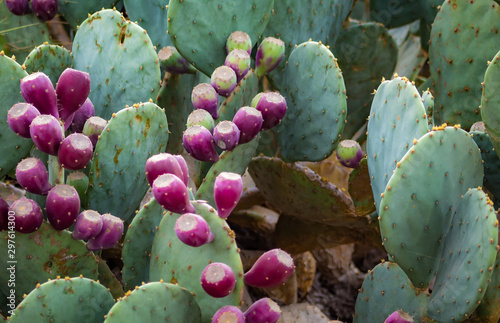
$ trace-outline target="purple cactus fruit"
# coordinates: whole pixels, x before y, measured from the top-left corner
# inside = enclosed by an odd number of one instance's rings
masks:
[[[214,237],[206,220],[202,217],[196,214],[192,213],[184,213],[176,220],[175,231],[178,238],[185,244],[192,247],[198,247],[208,243],[212,241]]]
[[[224,65],[229,67],[234,70],[236,74],[238,83],[246,76],[250,68],[251,61],[250,56],[246,51],[239,49],[233,49],[227,56],[225,60],[225,64]]]
[[[12,107],[8,112],[7,122],[9,126],[15,133],[24,138],[30,138],[30,124],[40,113],[32,104],[26,103],[15,103]]]
[[[394,312],[383,322],[386,323],[412,323],[414,322],[413,317],[401,310],[398,310]]]
[[[85,210],[77,216],[74,229],[72,233],[72,237],[77,240],[87,240],[97,236],[101,232],[103,225],[103,221],[101,216],[98,212],[91,210]]]
[[[246,51],[250,56],[252,49],[252,42],[250,37],[247,33],[240,31],[236,31],[232,33],[231,33],[226,42],[226,48],[227,54],[228,54],[235,49],[240,49]]]
[[[31,0],[31,7],[34,13],[37,17],[40,20],[44,22],[53,19],[58,12],[58,0]]]
[[[244,276],[244,280],[247,285],[262,288],[272,288],[277,287],[285,283],[290,278],[294,271],[294,263],[292,257],[284,251],[280,249],[273,249],[262,254],[248,272]]]
[[[87,98],[83,104],[75,113],[71,124],[70,129],[73,132],[81,133],[83,130],[84,125],[87,120],[95,115],[95,111],[94,106],[89,98]]]
[[[42,114],[42,115],[36,117],[32,122],[30,126],[30,135],[32,140],[39,150],[45,153],[56,156],[60,145],[62,141],[64,136],[62,128],[60,123],[54,116]]]
[[[80,109],[85,102],[90,92],[90,77],[88,73],[79,71],[71,68],[66,68],[59,77],[56,87],[56,91],[58,103],[58,109],[60,117],[64,123],[66,131],[68,129],[77,110]]]
[[[21,16],[30,13],[31,11],[29,4],[29,0],[5,0],[5,4],[8,10],[15,15]]]
[[[160,175],[167,174],[172,174],[176,176],[182,180],[187,187],[188,183],[184,181],[184,176],[183,171],[180,166],[177,159],[172,155],[168,153],[160,153],[149,158],[146,162],[145,166],[146,176],[149,183],[152,186],[154,182]]]
[[[337,158],[342,165],[349,168],[358,168],[361,161],[363,157],[363,153],[359,143],[353,140],[342,140],[339,144],[336,150],[336,154]]]
[[[62,142],[59,148],[58,153],[58,159],[60,164],[65,168],[71,170],[78,170],[84,168],[91,159],[93,154],[93,146],[91,141],[86,135],[78,133],[74,133],[65,138]]]
[[[80,206],[80,199],[78,193],[74,187],[64,184],[60,184],[51,189],[47,195],[46,204],[46,213],[49,223],[57,230],[63,230],[69,228],[75,221],[79,214]]]
[[[173,155],[173,156],[177,161],[182,171],[183,177],[182,179],[186,186],[188,186],[189,178],[189,172],[188,167],[186,161],[183,156],[179,155]]]
[[[94,148],[95,148],[96,145],[100,135],[104,129],[107,125],[107,121],[97,116],[93,116],[95,117],[90,117],[85,123],[82,132],[84,135],[88,136],[92,143]]]
[[[209,295],[215,298],[222,298],[228,296],[233,291],[236,282],[234,273],[232,269],[227,265],[223,263],[210,263],[203,271],[201,277],[201,285],[205,292]]]
[[[238,127],[231,121],[221,121],[215,126],[213,134],[213,139],[219,148],[226,151],[230,151],[234,149],[238,145],[240,137],[240,131]]]
[[[285,50],[285,43],[281,40],[277,39],[273,37],[266,37],[262,42],[259,47],[257,51],[255,60],[256,64],[255,74],[260,77],[270,72],[278,66],[284,56]]]
[[[261,92],[259,93],[253,97],[253,98],[250,105],[251,107],[256,108],[258,103],[263,96],[266,95],[266,92]]]
[[[20,186],[29,192],[34,194],[45,195],[49,192],[52,187],[49,182],[49,178],[47,169],[42,161],[34,157],[30,157],[23,160],[19,163],[16,168],[16,178]]]
[[[217,162],[219,157],[216,150],[214,141],[211,133],[204,127],[199,125],[196,125],[189,128],[184,132],[183,137],[183,145],[187,152],[194,158],[201,161],[210,162]]]
[[[158,203],[168,211],[175,213],[181,214],[189,212],[194,213],[195,211],[189,200],[188,189],[182,180],[178,177],[172,174],[163,174],[156,178],[152,185],[153,189],[153,194]]]
[[[228,172],[221,172],[216,178],[214,184],[214,198],[219,216],[224,219],[228,217],[239,201],[243,190],[243,185],[241,176],[239,174]]]
[[[57,107],[57,96],[50,78],[42,72],[36,72],[21,79],[20,85],[21,93],[26,102],[35,106],[42,115],[45,114],[54,116],[57,119],[59,115]]]
[[[212,318],[212,323],[245,323],[245,318],[243,313],[240,308],[237,307],[232,305],[227,305],[222,307],[216,312]]]
[[[9,206],[7,202],[2,198],[0,196],[0,231],[7,230],[8,228],[8,223],[9,221],[8,216]]]
[[[279,124],[285,115],[287,110],[287,106],[285,98],[277,92],[269,92],[264,94],[257,104],[256,109],[262,113],[263,121],[262,129],[265,130],[270,129]]]
[[[218,119],[218,108],[219,100],[217,92],[211,84],[205,83],[201,83],[194,87],[191,94],[191,99],[194,109],[202,109],[208,111],[212,115],[213,119]]]
[[[237,85],[237,76],[234,70],[227,66],[221,66],[216,68],[214,72],[212,73],[211,78],[211,84],[218,94],[225,97],[228,97]]]
[[[252,107],[247,106],[239,109],[233,118],[233,123],[237,126],[240,131],[240,135],[239,144],[243,144],[249,142],[255,138],[261,130],[263,121],[262,113],[256,109]]]
[[[196,73],[196,69],[179,53],[175,47],[171,46],[163,47],[158,53],[158,57],[160,62],[160,67],[164,70],[169,73],[176,74],[192,74]]]
[[[23,198],[14,201],[9,209],[9,213],[14,215],[15,230],[22,233],[32,233],[38,230],[41,225],[43,221],[43,213],[39,205],[35,201],[23,197]]]
[[[212,133],[213,133],[213,129],[215,125],[214,119],[213,118],[211,114],[207,111],[203,109],[196,109],[190,113],[187,119],[186,126],[186,128],[188,128],[195,125],[200,125],[206,128]]]
[[[87,249],[92,250],[99,250],[111,248],[119,242],[123,234],[124,228],[123,221],[119,218],[108,213],[102,215],[102,221],[103,225],[101,230],[98,235],[92,238],[88,241],[86,245]]]
[[[250,306],[244,314],[245,318],[245,323],[260,323],[264,322],[269,323],[276,323],[279,319],[281,315],[281,310],[278,304],[273,301],[269,298],[262,298],[257,301]]]

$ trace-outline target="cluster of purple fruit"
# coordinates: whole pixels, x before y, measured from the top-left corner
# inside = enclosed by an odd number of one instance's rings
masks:
[[[50,20],[54,18],[58,11],[58,0],[5,0],[6,6],[10,12],[14,14],[19,16],[28,14],[33,12],[39,20],[44,22]]]
[[[274,323],[278,321],[281,315],[280,307],[275,302],[268,298],[262,298],[254,303],[243,313],[238,307],[229,305],[220,308],[215,314],[212,319],[212,323],[222,323],[226,322],[243,323]]]

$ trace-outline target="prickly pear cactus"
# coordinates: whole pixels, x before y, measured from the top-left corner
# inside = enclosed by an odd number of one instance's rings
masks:
[[[497,154],[500,159],[500,108],[499,110],[500,96],[498,93],[498,85],[500,81],[500,52],[498,52],[489,64],[489,65],[484,76],[483,91],[481,102],[481,116],[488,134]]]
[[[277,130],[283,160],[287,162],[302,161],[319,161],[325,159],[331,154],[338,144],[340,135],[344,128],[347,111],[346,92],[343,78],[339,67],[335,58],[328,48],[321,43],[310,41],[301,44],[291,53],[284,73],[284,86],[285,90],[283,94],[287,102],[288,110]]]
[[[48,76],[52,82],[55,88],[60,75],[65,69],[74,66],[74,61],[73,56],[66,48],[56,45],[43,44],[37,47],[30,52],[23,64],[29,74],[37,72],[42,72]]]
[[[59,11],[74,30],[77,30],[77,27],[82,24],[84,20],[88,18],[89,14],[91,15],[100,10],[104,8],[110,9],[116,6],[117,10],[121,10],[122,5],[119,5],[121,1],[117,0],[72,0],[70,1],[65,0],[61,1],[58,1],[59,7]]]

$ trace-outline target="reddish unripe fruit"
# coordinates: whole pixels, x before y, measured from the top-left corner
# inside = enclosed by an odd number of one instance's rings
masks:
[[[25,15],[31,12],[31,10],[29,4],[29,0],[5,0],[5,4],[8,10],[15,15],[22,16],[20,15]]]
[[[383,322],[386,323],[412,323],[414,322],[413,317],[401,310],[398,310],[394,312]]]
[[[285,98],[277,92],[269,92],[264,94],[258,102],[256,108],[258,110],[262,113],[263,121],[262,130],[270,129],[279,124],[285,115],[287,110],[287,106]]]
[[[34,201],[30,199],[25,198],[21,198],[21,199],[14,201],[9,209],[9,213],[14,215],[15,230],[19,232],[27,234],[32,233],[38,230],[41,225],[43,221],[43,213],[41,209],[38,204]]]
[[[27,103],[17,103],[8,111],[8,115],[7,119],[9,126],[15,133],[24,138],[30,138],[30,125],[33,120],[38,116],[40,116],[40,112],[31,104]]]
[[[276,323],[279,319],[281,314],[281,310],[279,306],[275,302],[268,298],[262,298],[251,305],[244,314],[245,318],[245,323]]]
[[[168,211],[175,213],[182,214],[188,212],[195,213],[195,208],[190,204],[188,190],[183,181],[176,176],[171,174],[163,174],[156,178],[152,185],[153,189],[153,194],[158,203]]]
[[[233,119],[233,123],[237,126],[240,131],[240,135],[239,144],[243,144],[249,142],[255,138],[262,129],[263,120],[262,113],[255,108],[246,106],[239,109],[236,113]]]
[[[219,95],[226,97],[228,97],[237,85],[237,76],[234,70],[227,66],[221,66],[216,68],[214,72],[212,73],[211,78],[211,83],[212,87],[216,90]]]
[[[58,12],[58,0],[31,0],[31,6],[33,11],[39,20],[43,21],[44,22],[53,19]]]
[[[79,213],[80,207],[80,198],[75,188],[69,185],[64,184],[60,184],[51,189],[47,196],[46,203],[46,213],[49,223],[57,230],[63,230],[69,228],[75,221]]]
[[[244,276],[244,280],[247,285],[262,288],[272,288],[277,287],[285,283],[291,276],[294,270],[294,263],[292,257],[284,251],[280,249],[273,249],[261,255],[248,272]]]
[[[227,296],[233,292],[236,282],[234,273],[232,269],[227,265],[223,263],[211,263],[203,270],[201,278],[201,283],[202,287],[206,293],[213,297],[218,298],[222,298]]]
[[[214,141],[211,133],[204,127],[199,125],[195,125],[187,129],[183,134],[183,145],[187,152],[194,158],[201,161],[210,162],[216,162],[219,158],[216,150]]]
[[[218,118],[218,106],[219,100],[217,92],[211,84],[205,83],[201,83],[194,87],[191,94],[191,99],[194,109],[202,109],[210,113],[214,120]]]
[[[179,155],[173,155],[173,156],[177,161],[181,169],[183,177],[182,179],[186,186],[188,186],[189,178],[189,172],[187,164],[183,156]]]
[[[42,161],[34,157],[30,157],[23,160],[17,165],[16,170],[16,178],[20,186],[30,193],[41,195],[46,195],[52,187],[49,182],[49,178],[47,169]]]
[[[24,77],[21,81],[20,84],[21,93],[26,102],[35,106],[42,115],[45,114],[51,115],[58,119],[59,115],[57,107],[57,98],[55,90],[49,77],[41,72],[37,72]]]
[[[228,217],[239,201],[243,190],[243,185],[241,176],[239,174],[227,172],[221,172],[216,178],[214,184],[214,198],[219,216],[224,219]]]
[[[54,116],[50,115],[46,115],[42,114],[33,120],[30,126],[30,135],[32,140],[39,150],[48,154],[56,156],[60,145],[64,137],[63,131],[61,126],[58,120]]]
[[[229,67],[234,70],[236,74],[238,83],[246,76],[250,68],[250,62],[251,64],[250,55],[246,51],[239,49],[235,49],[226,56],[225,63],[224,65]]]
[[[74,133],[65,138],[62,142],[59,148],[58,153],[58,159],[60,164],[65,168],[71,170],[78,170],[84,168],[91,159],[93,154],[93,147],[92,143],[88,137],[82,134],[78,133]]]
[[[185,244],[192,247],[198,247],[208,243],[212,241],[214,237],[213,233],[210,232],[210,228],[206,220],[202,217],[196,214],[192,213],[184,213],[176,220],[175,231],[178,238]]]
[[[0,196],[0,231],[7,230],[8,228],[8,216],[9,206],[7,202],[3,199]]]
[[[90,77],[88,73],[83,72],[70,68],[66,68],[60,76],[56,86],[56,91],[58,103],[58,109],[60,117],[63,121],[65,126],[66,131],[69,127],[73,119],[74,115],[78,109],[80,109],[85,102],[90,92]]]
[[[213,134],[213,139],[217,146],[221,149],[226,151],[230,151],[234,149],[238,144],[240,136],[240,131],[238,127],[231,121],[224,120],[218,123],[214,129]]]
[[[119,218],[107,213],[102,215],[103,226],[100,232],[96,237],[92,238],[88,241],[86,245],[88,250],[98,250],[107,249],[112,247],[118,243],[121,238],[123,234],[124,228],[123,221]]]
[[[222,307],[216,312],[212,318],[212,323],[245,323],[245,318],[243,312],[238,307],[230,305],[227,305]]]
[[[87,240],[97,236],[101,232],[103,225],[103,221],[101,216],[98,212],[91,210],[86,210],[79,214],[76,220],[74,229],[72,233],[72,237],[77,240]]]
[[[149,158],[146,162],[145,166],[146,176],[149,183],[152,186],[154,182],[160,175],[167,174],[172,174],[180,178],[184,183],[187,187],[187,182],[184,182],[184,176],[183,171],[177,159],[172,155],[168,153],[160,153]]]

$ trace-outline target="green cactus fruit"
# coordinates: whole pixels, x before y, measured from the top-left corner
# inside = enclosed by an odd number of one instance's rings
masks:
[[[500,17],[500,6],[490,0],[478,0],[473,2],[461,0],[450,0],[443,3],[433,23],[429,53],[429,60],[431,76],[435,84],[434,88],[435,106],[434,115],[437,125],[445,123],[449,125],[459,124],[465,129],[469,129],[471,125],[481,119],[479,107],[481,100],[481,83],[484,79],[488,61],[497,53],[498,47],[494,45],[500,43],[500,36],[498,32]]]
[[[122,1],[114,0],[73,0],[71,1],[65,0],[63,1],[59,1],[59,12],[70,25],[72,29],[76,31],[81,24],[91,15],[100,10],[104,8],[110,9],[116,7],[119,11],[124,5],[119,3]]]
[[[498,95],[498,85],[500,81],[500,52],[498,52],[489,64],[486,71],[484,78],[483,92],[481,100],[481,117],[487,132],[498,156],[500,157],[500,111],[499,107],[500,99],[500,95]]]
[[[99,274],[98,278],[100,283],[108,289],[113,297],[113,298],[117,299],[125,295],[121,284],[111,270],[107,264],[103,259],[98,259],[98,268]]]
[[[126,105],[131,105],[136,102],[147,102],[151,99],[155,100],[160,87],[161,75],[157,54],[149,37],[145,30],[133,23],[128,21],[116,10],[102,10],[91,16],[81,24],[75,37],[72,51],[75,61],[75,69],[89,73],[91,78],[91,91],[89,97],[95,107],[95,115],[107,119]]]
[[[7,120],[8,110],[16,103],[25,101],[20,93],[19,83],[22,78],[28,75],[19,64],[12,59],[0,52],[0,86],[2,90],[0,93],[0,102],[2,102],[2,106],[0,109],[0,142],[2,142],[2,149],[6,152],[0,160],[0,178],[2,178],[16,167],[17,163],[27,155],[33,146],[33,142],[29,139],[22,138],[12,131],[8,124]],[[4,1],[0,6],[5,7]]]
[[[285,162],[304,161],[320,161],[330,156],[338,144],[340,135],[344,128],[347,111],[346,92],[343,78],[339,67],[335,58],[328,48],[320,43],[311,41],[301,44],[295,48],[289,57],[284,76],[284,86],[286,90],[282,93],[286,100],[288,109],[286,114],[277,128],[282,157]]]
[[[87,203],[86,209],[92,209],[102,214],[110,213],[119,217],[125,221],[132,215],[139,205],[149,186],[146,179],[144,166],[147,159],[153,155],[164,151],[168,140],[168,126],[165,114],[155,103],[149,103],[136,104],[132,107],[121,110],[112,117],[103,131],[96,145],[89,175],[89,186],[86,197]]]
[[[77,172],[71,172],[66,178],[66,184],[71,186],[75,188],[78,193],[81,202],[81,206],[86,205],[85,199],[89,184],[89,177],[84,173],[80,171],[75,171]]]
[[[169,213],[163,217],[154,240],[151,255],[150,273],[149,280],[156,281],[162,279],[167,282],[175,283],[194,293],[195,300],[201,308],[202,320],[197,322],[210,322],[213,315],[221,306],[228,305],[238,306],[242,300],[243,288],[243,270],[241,261],[234,238],[234,233],[227,225],[225,221],[218,216],[214,208],[202,201],[197,201],[193,203],[197,214],[203,217],[208,223],[212,232],[215,236],[212,242],[196,248],[187,246],[177,238],[174,228],[176,220],[181,215]],[[235,275],[236,285],[232,293],[228,296],[216,299],[209,296],[203,289],[200,283],[200,279],[202,272],[208,264],[214,262],[222,262],[231,267]]]
[[[366,277],[362,285],[356,300],[355,311],[353,323],[374,322],[383,322],[392,313],[397,310],[402,310],[412,316],[415,322],[421,322],[425,306],[429,299],[425,292],[416,289],[403,271],[396,263],[390,262],[383,262],[370,271]]]
[[[418,139],[427,132],[427,122],[425,109],[417,89],[407,78],[397,77],[390,81],[383,81],[377,90],[372,103],[367,129],[368,134],[367,143],[367,159],[376,209],[379,213],[380,196],[383,193],[397,163],[413,144],[414,141]]]
[[[196,69],[186,60],[181,56],[175,47],[171,46],[166,46],[159,50],[158,57],[160,61],[160,65],[163,70],[170,73],[175,74],[186,74],[184,73],[192,74],[196,74]]]
[[[285,43],[280,39],[273,37],[266,37],[260,44],[257,51],[255,61],[255,73],[259,78],[270,72],[276,68],[283,58],[285,53]]]
[[[27,294],[34,289],[37,284],[45,282],[49,279],[53,279],[59,276],[70,276],[72,277],[82,275],[88,278],[97,279],[98,275],[97,261],[93,253],[87,250],[83,241],[74,240],[71,236],[71,233],[65,230],[61,231],[57,231],[49,224],[44,222],[37,232],[30,234],[22,234],[16,233],[14,237],[11,232],[5,231],[0,233],[0,250],[3,250],[2,259],[16,260],[18,262],[14,264],[16,273],[15,290],[16,302],[20,302],[23,298],[23,294]],[[8,282],[10,273],[6,270],[0,271],[0,281]],[[0,291],[6,295],[10,294],[10,289],[6,283],[0,286]],[[14,241],[15,245],[15,254],[13,259],[11,253],[8,253],[10,241]]]
[[[113,305],[114,300],[109,291],[103,286],[97,282],[83,277],[66,278],[56,279],[37,285],[35,289],[27,295],[25,299],[21,302],[10,318],[10,322],[16,323],[33,322],[72,322],[76,323],[97,322],[104,322],[104,316]]]
[[[180,286],[161,281],[146,284],[139,287],[126,295],[111,308],[106,316],[105,323],[140,322],[149,323],[153,323],[166,321],[171,322],[200,322],[202,314],[193,293]]]
[[[199,70],[207,75],[211,75],[217,67],[223,65],[226,55],[226,42],[231,33],[235,31],[242,31],[247,33],[251,38],[253,44],[257,43],[257,39],[262,33],[271,17],[274,0],[266,1],[251,0],[242,2],[232,0],[222,3],[205,0],[184,1],[180,0],[170,0],[168,6],[168,30],[172,41],[181,54]],[[213,24],[214,20],[223,21],[225,24]]]
[[[196,109],[190,113],[187,119],[186,126],[186,128],[188,128],[195,125],[200,125],[204,127],[212,133],[215,125],[215,122],[211,114],[207,111],[203,109]]]
[[[426,110],[427,120],[429,130],[431,130],[435,126],[434,121],[434,98],[432,94],[429,89],[426,89],[422,94],[422,101]]]
[[[426,134],[417,141],[399,161],[383,193],[378,210],[380,230],[384,245],[389,254],[405,272],[417,288],[424,288],[428,286],[438,270],[445,245],[445,236],[451,222],[453,213],[461,196],[467,192],[468,188],[481,186],[483,181],[483,168],[479,149],[468,133],[455,126],[435,130]]]
[[[31,51],[24,62],[25,69],[30,74],[37,72],[42,72],[48,76],[55,88],[60,75],[67,68],[71,68],[74,64],[73,56],[66,48],[56,45],[42,44]]]
[[[393,28],[402,26],[421,18],[422,11],[420,5],[421,0],[405,0],[396,2],[392,2],[383,0],[370,0],[370,17],[374,20],[383,24],[388,28]]]
[[[394,72],[398,56],[398,49],[396,44],[386,29],[381,24],[371,22],[369,23],[355,24],[351,24],[348,28],[341,32],[334,47],[332,45],[332,51],[338,59],[338,63],[342,70],[348,97],[347,102],[348,109],[347,122],[341,137],[349,140],[366,122],[373,97],[373,92],[378,86],[382,78],[390,78]]]

